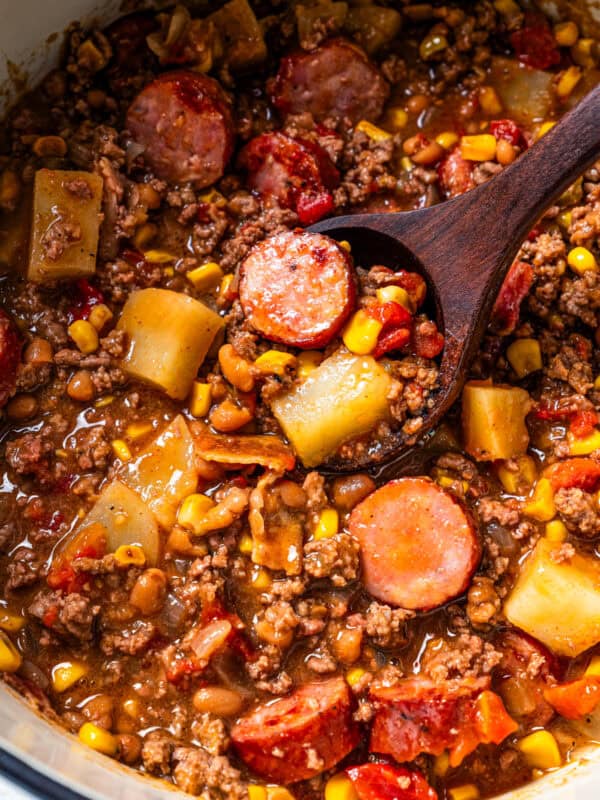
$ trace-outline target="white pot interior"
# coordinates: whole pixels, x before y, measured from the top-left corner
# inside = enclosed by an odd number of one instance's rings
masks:
[[[97,800],[155,800],[164,796],[183,797],[182,792],[170,791],[166,783],[141,778],[138,774],[84,747],[76,739],[41,717],[4,684],[0,681],[0,749],[20,759],[35,770],[85,796]],[[0,0],[0,115],[24,85],[33,85],[56,61],[62,41],[61,33],[72,20],[80,20],[85,24],[97,19],[107,23],[118,14],[121,3],[117,0],[58,0],[54,2]],[[600,796],[600,747],[592,744],[578,750],[568,765],[516,791],[503,795],[502,800],[595,800]],[[589,25],[600,24],[600,0],[562,3],[577,7],[587,6]],[[588,726],[587,735],[600,743],[600,716]],[[550,14],[555,13],[560,2],[553,0],[542,0],[539,4]]]

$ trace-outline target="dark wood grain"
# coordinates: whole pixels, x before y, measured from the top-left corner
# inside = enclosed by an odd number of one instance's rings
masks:
[[[459,394],[470,362],[479,346],[500,286],[525,237],[543,213],[577,177],[600,156],[600,89],[600,85],[591,92],[553,128],[524,154],[490,181],[454,199],[427,209],[408,212],[351,215],[328,219],[314,225],[311,229],[351,243],[355,262],[367,266],[376,263],[419,270],[426,278],[434,299],[438,324],[445,336],[436,404],[428,416],[420,436],[420,442],[441,419]],[[397,471],[419,462],[419,454],[404,445],[400,433],[380,450],[377,463],[394,460]],[[334,470],[374,467],[374,460],[345,464],[339,459],[328,464]]]

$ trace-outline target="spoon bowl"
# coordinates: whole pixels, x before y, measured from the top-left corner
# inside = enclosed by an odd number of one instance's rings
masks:
[[[360,214],[329,218],[312,226],[309,230],[350,242],[355,262],[362,265],[382,264],[393,269],[402,268],[419,272],[425,279],[434,304],[436,321],[445,338],[440,367],[439,386],[434,396],[435,404],[424,419],[424,424],[417,435],[408,439],[399,430],[386,438],[375,451],[350,462],[335,458],[329,460],[324,467],[336,471],[371,469],[381,472],[382,465],[391,462],[395,474],[410,470],[422,456],[422,446],[459,395],[470,363],[481,343],[498,291],[525,237],[545,211],[557,200],[565,189],[600,156],[600,86],[596,86],[555,126],[514,162],[495,177],[462,195],[429,208],[406,212]]]

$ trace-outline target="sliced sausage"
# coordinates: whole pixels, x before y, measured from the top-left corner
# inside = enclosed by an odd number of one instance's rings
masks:
[[[419,677],[404,680],[392,687],[373,687],[369,694],[375,711],[369,747],[370,751],[393,756],[399,762],[411,761],[422,753],[437,755],[448,749],[451,766],[456,766],[481,743],[499,743],[519,727],[507,713],[498,695],[488,689],[489,678],[467,678],[442,683]]]
[[[6,404],[9,398],[15,391],[17,370],[20,360],[20,354],[21,346],[19,336],[15,326],[7,314],[0,307],[0,407]]]
[[[502,653],[502,659],[495,672],[494,685],[504,702],[510,714],[527,728],[545,726],[554,715],[553,709],[544,696],[544,692],[555,680],[556,661],[547,649],[534,639],[519,631],[505,630],[494,639],[494,647]]]
[[[239,164],[248,174],[248,186],[267,200],[273,198],[283,207],[292,209],[298,213],[301,224],[311,225],[333,210],[333,199],[330,191],[339,184],[339,173],[325,151],[315,143],[276,132],[262,134],[249,142],[240,154]]]
[[[349,530],[360,542],[364,584],[371,594],[385,603],[410,609],[428,610],[440,606],[464,592],[480,560],[481,548],[478,536],[473,522],[456,498],[426,477],[395,479],[375,491],[354,509],[349,519]]]
[[[362,119],[375,120],[380,116],[389,95],[389,86],[379,71],[369,60],[364,52],[354,44],[342,39],[334,39],[309,52],[297,52],[283,58],[276,78],[269,85],[273,104],[284,113],[294,114],[310,112],[315,120],[336,119],[348,118],[353,124]]]
[[[288,784],[311,778],[333,767],[347,755],[359,742],[359,731],[352,719],[351,695],[347,684],[343,678],[337,677],[323,682],[304,685],[288,696],[260,706],[237,722],[231,732],[233,745],[240,758],[260,776],[280,784]]]
[[[446,198],[451,198],[459,195],[473,188],[475,184],[473,177],[473,171],[474,165],[472,161],[465,160],[461,155],[459,145],[452,149],[440,163],[438,167],[438,175],[440,187]]]
[[[350,778],[359,800],[438,800],[438,796],[420,772],[402,767],[379,763],[366,763],[346,770],[346,774]]]
[[[240,301],[245,315],[253,328],[272,341],[305,349],[325,347],[340,330],[352,310],[355,302],[356,291],[350,255],[336,242],[324,235],[297,230],[274,235],[256,245],[242,264],[239,291]]]
[[[143,89],[132,102],[127,113],[127,126],[135,141],[144,147],[144,158],[159,178],[174,182],[192,181],[199,188],[209,186],[221,177],[233,150],[234,130],[229,100],[217,81],[202,74],[181,70],[162,75]]]

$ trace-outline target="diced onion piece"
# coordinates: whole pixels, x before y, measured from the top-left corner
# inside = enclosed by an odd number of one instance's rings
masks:
[[[245,70],[265,60],[267,51],[261,28],[254,13],[247,0],[231,0],[205,19],[214,24],[223,44],[223,56],[229,68],[234,72]]]
[[[117,327],[128,334],[128,350],[123,359],[123,368],[133,377],[163,389],[172,399],[183,400],[189,393],[198,371],[217,333],[224,326],[221,317],[201,302],[181,293],[164,289],[148,288],[131,294],[125,305]]]
[[[469,381],[464,388],[462,398],[462,418],[465,450],[477,460],[490,460],[515,458],[525,453],[529,442],[529,437],[525,422],[525,418],[531,407],[531,401],[527,392],[519,387],[496,385],[482,381]]]
[[[155,518],[147,504],[138,494],[119,480],[114,480],[103,490],[98,499],[78,529],[83,532],[95,523],[99,523],[106,531],[106,551],[113,554],[120,546],[137,545],[143,548],[148,564],[153,565],[158,562],[160,545],[159,532]]]
[[[195,449],[194,442],[186,422],[182,416],[177,416],[163,432],[136,457],[127,462],[119,471],[119,478],[140,496],[159,524],[165,528],[170,528],[175,522],[178,507],[184,498],[196,491],[198,478],[198,473],[195,462]],[[134,541],[143,546],[149,561],[150,556],[144,542]]]
[[[339,351],[318,365],[302,383],[271,401],[271,407],[276,418],[304,465],[308,467],[318,465],[337,450],[339,446],[349,439],[368,432],[390,414],[387,397],[391,386],[391,379],[384,367],[370,356],[361,356]]]
[[[505,616],[510,622],[535,638],[559,655],[574,657],[598,643],[600,639],[600,567],[594,559],[577,554],[567,560],[557,558],[561,545],[546,539],[540,539],[532,554],[524,564],[513,590],[504,605]]]
[[[102,179],[97,175],[86,172],[42,169],[36,172],[34,187],[32,224],[29,263],[27,273],[28,280],[38,283],[86,277],[95,273],[99,231],[101,220],[100,211],[103,187]],[[63,245],[53,250],[48,247],[54,232],[57,239],[62,233]],[[70,191],[66,186],[79,187]]]

